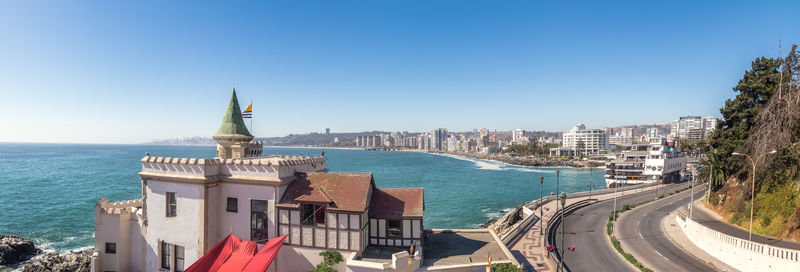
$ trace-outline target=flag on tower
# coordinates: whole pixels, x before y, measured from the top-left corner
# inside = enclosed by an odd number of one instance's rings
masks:
[[[247,106],[247,107],[243,112],[242,114],[242,118],[252,118],[252,103]]]

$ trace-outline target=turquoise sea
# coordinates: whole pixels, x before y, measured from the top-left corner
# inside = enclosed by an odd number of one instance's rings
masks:
[[[106,196],[115,201],[140,198],[141,189],[138,174],[141,168],[139,160],[148,152],[154,156],[211,158],[216,153],[213,146],[198,146],[111,145],[0,143],[0,234],[14,233],[32,239],[47,250],[64,251],[93,246],[93,208],[96,202]],[[420,187],[425,189],[425,215],[424,224],[426,228],[475,228],[488,218],[502,215],[501,211],[539,197],[539,176],[544,176],[544,194],[556,191],[556,170],[560,170],[561,190],[568,193],[586,190],[590,175],[590,169],[520,167],[497,162],[450,156],[411,152],[325,149],[330,172],[373,172],[377,186],[387,188]],[[264,154],[298,155],[303,154],[319,155],[322,149],[278,148],[265,148]],[[604,188],[603,170],[594,169],[591,182],[599,189]]]

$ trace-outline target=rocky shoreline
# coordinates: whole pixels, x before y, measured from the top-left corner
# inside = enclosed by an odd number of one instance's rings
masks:
[[[24,272],[53,272],[57,271],[72,272],[86,272],[90,271],[91,256],[93,250],[89,249],[78,251],[73,251],[61,254],[57,253],[51,253],[43,254],[42,250],[36,247],[34,243],[28,239],[22,238],[16,235],[0,235],[0,267],[19,268]]]

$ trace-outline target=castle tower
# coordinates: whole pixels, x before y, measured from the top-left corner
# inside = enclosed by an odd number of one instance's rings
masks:
[[[223,121],[216,133],[212,138],[218,143],[217,148],[217,157],[224,159],[233,159],[247,157],[249,152],[250,141],[254,139],[247,128],[243,120],[241,111],[235,89],[233,89],[232,95],[224,116]]]

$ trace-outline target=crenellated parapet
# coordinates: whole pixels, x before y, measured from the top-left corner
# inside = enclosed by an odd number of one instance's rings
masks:
[[[143,199],[127,200],[126,201],[110,202],[107,197],[102,199],[96,204],[96,208],[99,208],[99,211],[106,214],[134,214],[138,212],[142,208],[143,204]]]
[[[257,182],[261,181],[274,182],[286,182],[292,180],[296,172],[312,172],[327,171],[326,164],[327,159],[323,156],[314,157],[308,156],[270,156],[227,159],[214,158],[208,159],[146,156],[140,160],[142,164],[142,170],[140,177],[152,179],[165,179],[192,182],[240,181],[245,182]]]

